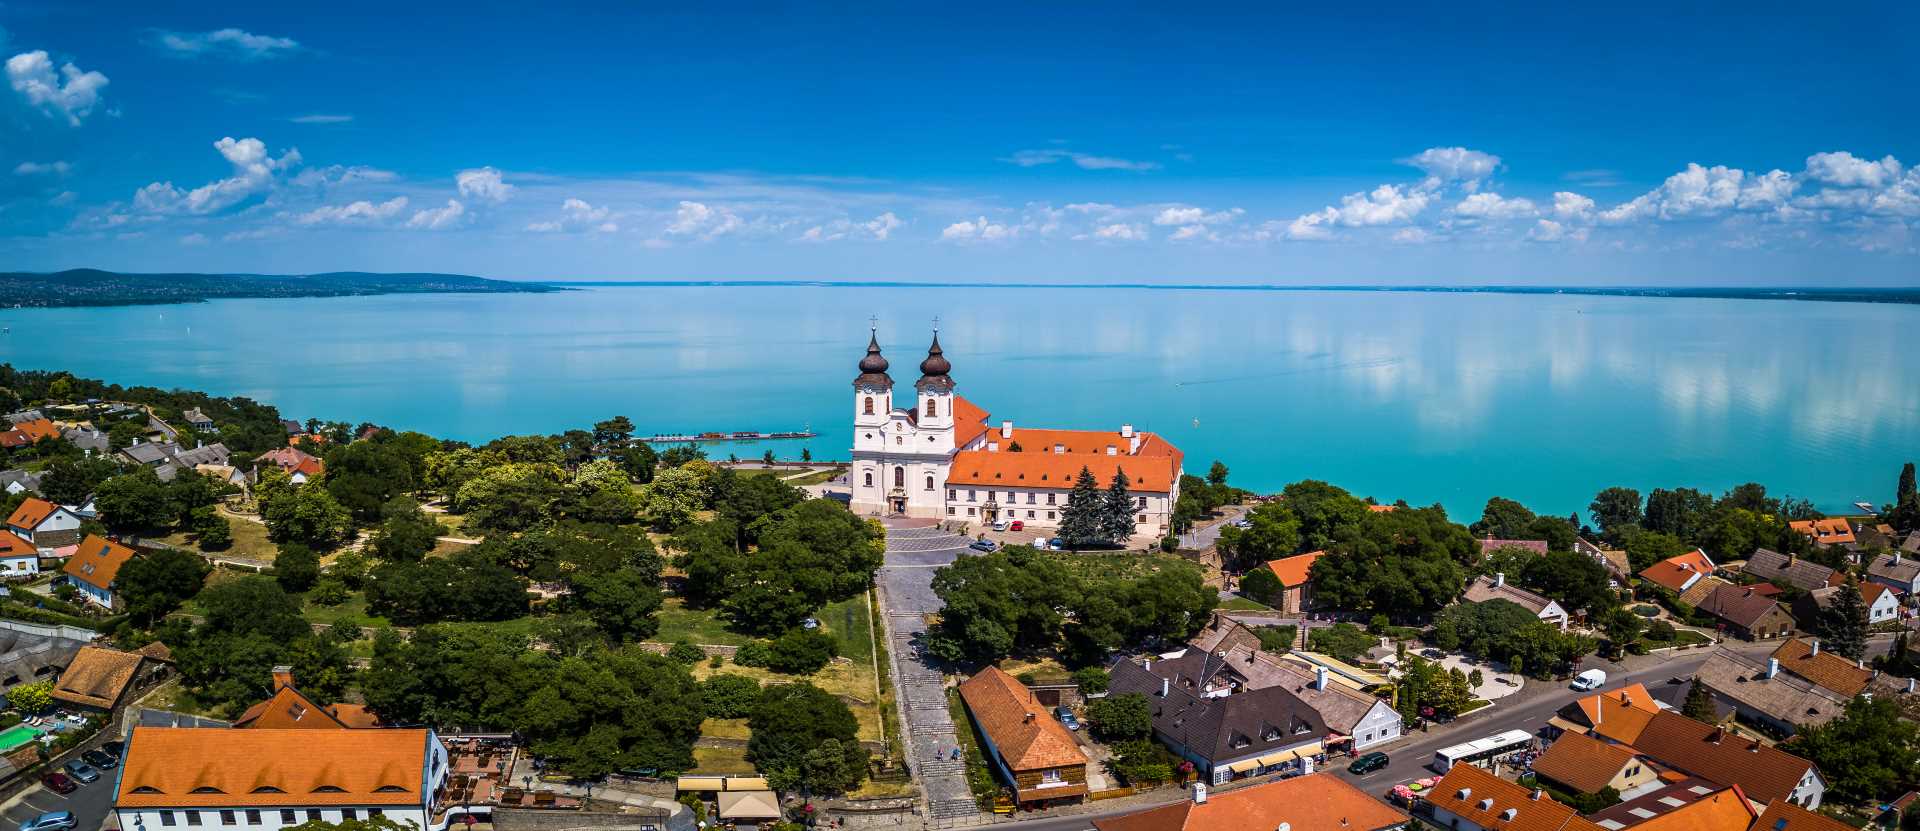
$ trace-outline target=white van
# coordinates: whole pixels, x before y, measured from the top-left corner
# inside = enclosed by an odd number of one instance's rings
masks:
[[[1578,674],[1572,683],[1571,688],[1577,691],[1587,691],[1596,689],[1606,683],[1607,675],[1603,670],[1591,669]]]

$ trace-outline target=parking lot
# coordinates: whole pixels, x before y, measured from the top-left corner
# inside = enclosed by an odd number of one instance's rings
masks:
[[[20,795],[7,802],[0,814],[4,815],[5,829],[17,829],[20,823],[30,820],[44,813],[58,811],[72,811],[76,817],[78,831],[98,831],[106,821],[113,801],[112,795],[117,769],[101,771],[101,777],[95,782],[80,785],[71,795],[60,795],[37,783],[30,786]]]

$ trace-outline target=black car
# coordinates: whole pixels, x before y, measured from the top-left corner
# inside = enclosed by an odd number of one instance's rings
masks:
[[[125,749],[125,742],[120,740],[114,740],[103,743],[100,747],[101,750],[111,755],[116,759],[123,758]]]
[[[99,769],[111,769],[117,766],[118,760],[114,755],[107,753],[100,749],[88,749],[81,754],[81,758],[88,763]]]
[[[1349,772],[1356,774],[1366,774],[1386,767],[1389,763],[1389,758],[1387,754],[1375,751],[1367,753],[1355,759],[1349,766]]]

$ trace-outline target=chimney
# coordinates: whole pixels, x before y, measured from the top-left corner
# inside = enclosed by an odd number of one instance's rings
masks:
[[[1483,797],[1477,804],[1480,810],[1490,810],[1495,802],[1489,797]]]
[[[1327,686],[1328,676],[1327,669],[1323,666],[1315,666],[1315,675],[1314,688],[1317,690],[1325,690]]]
[[[1276,831],[1291,831],[1291,824],[1288,822],[1281,822],[1277,827]]]
[[[1160,696],[1164,698],[1169,695],[1170,689],[1170,679],[1162,677],[1162,686]]]
[[[1012,438],[1014,428],[1012,420],[1003,420],[1000,430],[1001,438],[1008,439]]]
[[[1719,745],[1725,736],[1725,729],[1720,727],[1716,727],[1707,737],[1708,742],[1715,745]]]
[[[282,688],[293,686],[292,668],[288,665],[279,665],[272,668],[271,673],[272,687],[276,691]]]
[[[1517,809],[1510,807],[1503,810],[1500,814],[1501,819],[1504,821],[1510,822],[1517,817]]]
[[[1543,790],[1539,788],[1534,788],[1530,795],[1530,799],[1534,801],[1539,801],[1543,795]]]
[[[1892,557],[1892,565],[1900,565],[1902,558],[1902,553],[1898,550],[1894,550]]]
[[[1027,712],[1024,717],[1023,722],[1029,724],[1033,723],[1035,720],[1035,714],[1031,712]]]
[[[1905,692],[1911,694],[1915,692],[1916,684],[1915,679],[1908,678]]]
[[[1779,673],[1779,659],[1770,657],[1769,659],[1767,672],[1765,677],[1769,679],[1774,678]]]
[[[1194,781],[1192,788],[1192,800],[1194,804],[1205,804],[1207,800],[1207,787],[1204,781]]]
[[[1494,581],[1494,587],[1504,587],[1504,573],[1496,573]]]
[[[987,444],[987,450],[990,452],[997,452],[999,449],[999,445],[997,441],[989,441]]]
[[[1131,438],[1134,434],[1133,426],[1130,424],[1122,424],[1120,432],[1120,436],[1123,438]]]
[[[1470,787],[1463,787],[1456,792],[1456,800],[1464,801],[1471,797],[1472,792]]]
[[[1056,454],[1066,454],[1066,449],[1063,443],[1055,443],[1053,451]]]
[[[1140,436],[1136,434],[1130,437],[1129,451],[1130,455],[1137,455],[1140,447],[1141,441]]]
[[[1818,639],[1810,639],[1810,654],[1817,656],[1820,651],[1820,643]]]

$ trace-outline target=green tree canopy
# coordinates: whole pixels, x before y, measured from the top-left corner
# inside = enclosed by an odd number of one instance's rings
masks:
[[[1108,545],[1112,543],[1103,530],[1102,511],[1104,504],[1096,479],[1088,468],[1083,467],[1076,479],[1064,509],[1058,531],[1060,537],[1067,546],[1075,548]]]
[[[190,552],[165,547],[134,557],[124,564],[114,581],[128,612],[137,626],[150,628],[199,593],[211,568],[203,558]]]
[[[748,757],[778,791],[803,787],[818,793],[840,793],[856,788],[865,777],[868,755],[857,739],[857,720],[844,702],[808,682],[767,687],[749,719]]]
[[[1841,717],[1823,724],[1804,728],[1781,748],[1812,761],[1827,781],[1829,797],[1851,804],[1872,804],[1895,797],[1920,781],[1920,727],[1902,717],[1899,700],[1893,696],[1861,697],[1849,701]]]

